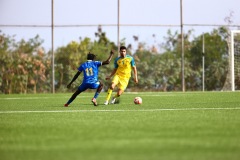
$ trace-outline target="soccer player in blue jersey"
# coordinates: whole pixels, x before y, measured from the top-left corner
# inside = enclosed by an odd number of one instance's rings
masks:
[[[106,76],[106,80],[108,80],[113,76],[114,76],[112,82],[112,83],[108,90],[106,100],[104,104],[107,105],[109,104],[109,100],[111,96],[112,92],[116,85],[118,87],[118,91],[117,91],[116,95],[113,96],[111,103],[114,104],[116,100],[117,97],[121,97],[119,96],[123,93],[127,86],[130,78],[132,69],[133,69],[134,75],[134,79],[135,83],[138,83],[137,69],[135,63],[133,56],[127,55],[127,50],[125,46],[121,46],[120,49],[120,56],[115,59],[114,64],[114,69],[111,74],[107,77]]]
[[[98,67],[109,64],[111,60],[114,53],[112,50],[110,53],[110,55],[107,60],[102,62],[98,61],[94,61],[94,60],[96,56],[92,53],[89,52],[87,56],[87,61],[79,66],[78,71],[75,75],[71,81],[67,86],[67,88],[70,88],[71,84],[77,79],[79,75],[83,72],[84,75],[82,84],[81,84],[75,92],[64,106],[67,107],[68,107],[71,102],[82,92],[88,89],[97,89],[93,98],[92,99],[92,104],[93,102],[94,106],[97,106],[97,102],[96,100],[101,91],[103,87],[103,85],[98,79]]]

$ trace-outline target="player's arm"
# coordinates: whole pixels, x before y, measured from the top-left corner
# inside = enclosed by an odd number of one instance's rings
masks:
[[[70,88],[71,84],[76,80],[81,73],[81,71],[78,71],[75,75],[71,81],[67,86],[67,88]]]
[[[118,68],[115,68],[110,75],[106,77],[106,80],[108,80],[116,73],[117,69]]]
[[[132,67],[134,74],[134,79],[135,83],[138,83],[138,77],[137,70],[136,66],[134,66]]]
[[[107,60],[102,62],[102,66],[103,65],[109,64],[113,56],[114,53],[111,49],[110,54]]]

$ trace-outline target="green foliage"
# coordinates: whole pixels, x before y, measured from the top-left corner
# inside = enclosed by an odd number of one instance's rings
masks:
[[[206,85],[206,89],[209,90],[214,90],[218,89],[218,90],[222,88],[226,79],[228,64],[228,47],[224,37],[226,36],[226,32],[223,28],[219,28],[219,30],[214,29],[211,33],[205,33],[204,35],[205,47],[205,63]],[[191,50],[190,55],[188,58],[194,71],[198,71],[201,70],[202,66],[202,36],[199,36],[193,41]]]
[[[41,47],[42,41],[39,36],[37,36],[27,42],[23,40],[19,42],[15,42],[14,37],[6,36],[5,34],[1,34],[0,36],[3,41],[4,42],[0,44],[4,47],[0,47],[1,75],[1,92],[6,94],[13,93],[31,93],[44,92],[50,89],[44,86],[50,86],[47,82],[47,78],[49,73],[50,66],[48,65],[49,61],[48,57],[45,56],[44,51]]]
[[[74,74],[72,74],[72,70],[74,70],[76,74],[78,65],[86,60],[86,56],[89,51],[90,47],[91,47],[91,43],[89,38],[85,38],[84,40],[79,43],[77,42],[72,42],[65,47],[58,48],[55,53],[55,55],[56,63],[55,61],[56,67],[56,77],[57,85],[56,87],[57,89],[62,87],[62,85],[66,86],[70,81]]]
[[[90,51],[91,52],[97,55],[96,60],[103,61],[107,59],[109,55],[111,50],[115,50],[116,51],[117,47],[115,46],[113,42],[109,41],[105,33],[100,30],[97,31],[99,32],[95,34],[98,39],[97,41],[91,42],[89,38],[86,38],[82,40],[78,43],[79,42],[72,42],[65,47],[58,48],[56,52],[55,51],[56,57],[56,78],[58,83],[57,84],[57,90],[62,91],[65,86],[69,83],[77,71],[77,69],[81,63],[85,62],[87,59],[87,55]],[[105,81],[106,73],[110,73],[113,67],[109,65],[107,66],[100,67],[99,78],[105,85]],[[81,84],[82,78],[82,74],[75,82],[72,86],[74,89]]]
[[[46,54],[41,45],[43,41],[38,35],[28,41],[22,40],[16,42],[14,37],[8,36],[0,32],[1,41],[0,54],[1,69],[0,86],[1,86],[0,93],[26,93],[49,92],[51,89],[52,70],[51,57],[51,50]],[[182,78],[181,69],[181,35],[176,31],[174,33],[169,29],[165,38],[165,43],[160,44],[164,52],[158,54],[157,50],[148,50],[144,42],[139,42],[138,50],[132,53],[131,44],[127,45],[124,38],[120,42],[128,47],[128,54],[132,55],[135,59],[138,71],[139,79],[139,84],[135,85],[131,78],[129,83],[128,90],[161,91],[180,91]],[[108,39],[106,33],[102,31],[101,25],[95,34],[97,39],[93,41],[89,38],[80,39],[79,42],[73,41],[66,45],[56,49],[55,53],[55,87],[57,92],[67,92],[66,86],[71,80],[77,71],[80,64],[86,61],[86,55],[91,52],[97,55],[96,60],[102,61],[106,60],[109,55],[110,49],[115,51],[114,59],[118,56],[118,46]],[[228,63],[228,46],[226,40],[229,36],[228,29],[221,27],[209,33],[204,33],[205,41],[205,68],[206,90],[220,90],[223,86],[226,79]],[[201,90],[202,86],[202,36],[194,37],[194,40],[189,40],[194,30],[190,30],[183,35],[184,43],[184,66],[186,90]],[[103,82],[105,91],[108,87],[110,82],[105,80],[105,77],[111,73],[113,69],[113,59],[110,64],[100,68],[99,79]],[[72,86],[72,90],[76,89],[82,81],[82,74]]]

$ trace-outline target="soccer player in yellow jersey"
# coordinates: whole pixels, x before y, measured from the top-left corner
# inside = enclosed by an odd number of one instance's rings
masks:
[[[133,56],[127,55],[127,50],[125,46],[121,46],[120,49],[120,56],[115,59],[114,64],[114,69],[110,75],[106,77],[106,80],[108,80],[113,76],[114,76],[112,82],[112,83],[108,90],[106,100],[104,104],[107,105],[109,104],[109,100],[111,96],[112,92],[116,85],[118,87],[118,91],[117,91],[116,95],[113,96],[111,103],[114,104],[116,100],[116,98],[120,96],[123,93],[127,86],[130,78],[132,69],[133,69],[134,75],[134,79],[135,83],[138,83],[137,69],[135,63]]]

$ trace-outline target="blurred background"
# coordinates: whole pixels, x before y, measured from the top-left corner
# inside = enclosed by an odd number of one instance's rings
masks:
[[[86,60],[87,52],[93,52],[98,55],[97,60],[106,60],[111,49],[116,50],[116,58],[119,45],[125,45],[128,49],[128,54],[134,56],[137,66],[140,80],[137,86],[131,80],[126,91],[214,91],[233,90],[231,77],[231,48],[231,30],[239,30],[240,26],[239,0],[203,0],[199,1],[185,0],[147,0],[90,0],[86,1],[80,0],[41,0],[0,0],[0,58],[1,64],[0,93],[4,94],[19,93],[27,93],[70,92],[65,87],[77,71],[77,67]],[[112,64],[100,68],[99,78],[105,85],[105,90],[109,83],[105,78],[114,68]],[[240,90],[240,69],[234,69],[234,90]],[[238,34],[233,38],[236,45],[235,67],[237,67],[240,53],[239,44],[240,39]],[[73,86],[73,91],[80,84],[82,79],[80,77]]]

